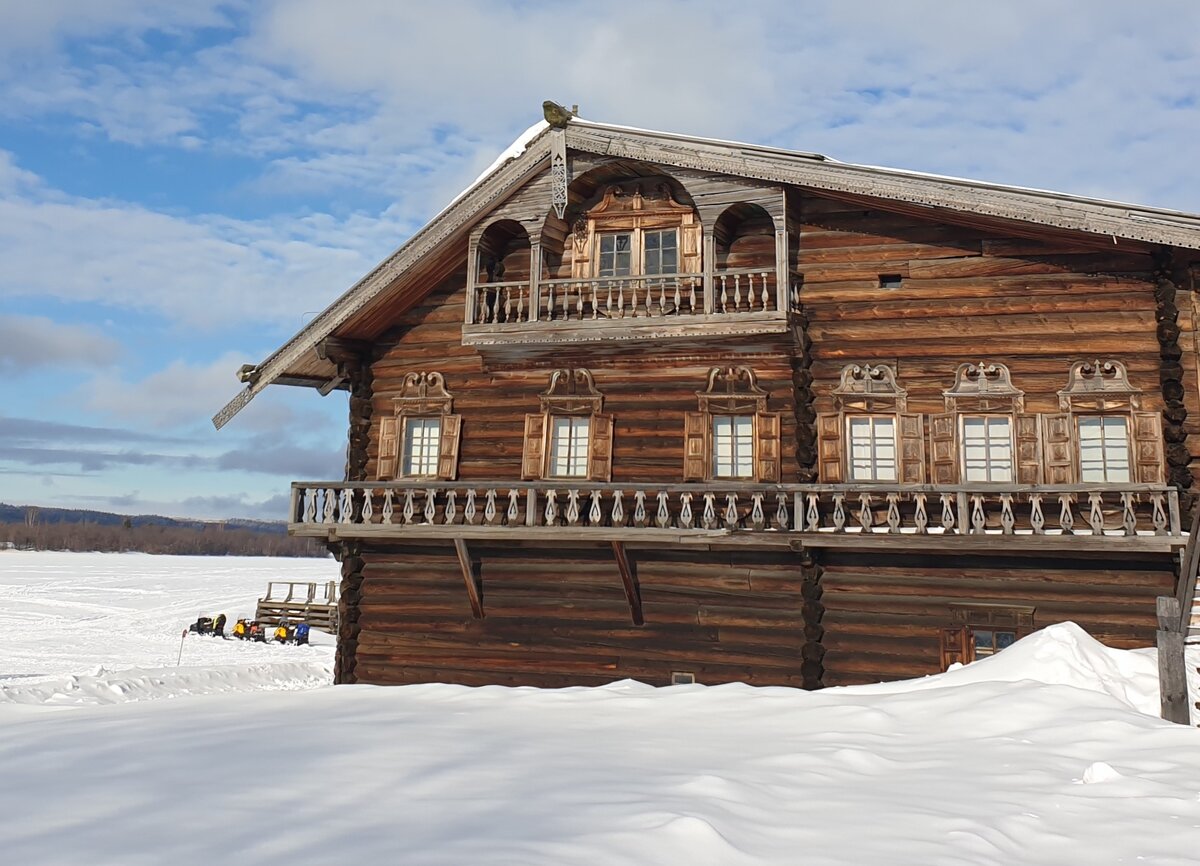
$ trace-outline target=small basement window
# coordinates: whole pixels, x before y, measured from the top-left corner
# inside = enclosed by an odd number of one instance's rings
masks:
[[[901,274],[881,274],[879,277],[879,287],[886,289],[897,289],[901,287],[903,278]]]
[[[671,674],[671,685],[694,684],[696,681],[694,673],[690,672],[684,672],[676,671]]]

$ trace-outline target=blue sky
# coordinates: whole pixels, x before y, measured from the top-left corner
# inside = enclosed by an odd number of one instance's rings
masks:
[[[838,159],[957,175],[1200,212],[1200,5],[1190,0],[1059,2],[665,2],[661,0],[594,2],[211,2],[207,0],[0,0],[0,383],[0,501],[204,517],[283,517],[289,480],[342,477],[346,397],[283,387],[270,388],[218,434],[207,420],[238,390],[237,367],[259,361],[435,214],[539,114],[543,98],[576,104],[591,119],[826,153]]]

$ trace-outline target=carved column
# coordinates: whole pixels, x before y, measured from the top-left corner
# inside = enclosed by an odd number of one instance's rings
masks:
[[[1182,350],[1179,343],[1180,329],[1178,323],[1177,290],[1173,255],[1169,249],[1161,248],[1155,252],[1153,277],[1156,306],[1157,335],[1160,347],[1160,385],[1165,406],[1163,413],[1163,432],[1167,482],[1184,491],[1191,488],[1193,481],[1190,469],[1191,456],[1186,444],[1186,432],[1184,428],[1187,412],[1184,400],[1185,391],[1183,381]]]
[[[702,236],[702,279],[704,310],[705,314],[711,314],[714,309],[714,275],[716,259],[716,246],[714,230],[711,222],[705,221]]]
[[[529,299],[530,308],[528,318],[530,322],[537,321],[539,317],[540,299],[540,283],[542,272],[542,243],[540,236],[531,241],[530,256]]]

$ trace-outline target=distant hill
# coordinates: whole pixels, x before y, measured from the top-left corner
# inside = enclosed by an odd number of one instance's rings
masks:
[[[127,515],[93,510],[0,504],[0,540],[24,549],[109,551],[136,551],[153,553],[216,555],[327,556],[325,546],[311,539],[289,537],[285,522],[252,520],[237,518],[221,521],[171,518],[158,515]]]

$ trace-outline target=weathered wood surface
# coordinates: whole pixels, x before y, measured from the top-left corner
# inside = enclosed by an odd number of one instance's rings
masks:
[[[1181,626],[1181,615],[1179,601],[1173,596],[1160,596],[1157,600],[1158,629],[1156,635],[1158,659],[1161,713],[1163,719],[1180,724],[1190,725],[1185,655],[1185,631]]]

